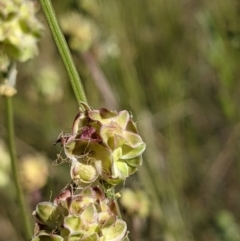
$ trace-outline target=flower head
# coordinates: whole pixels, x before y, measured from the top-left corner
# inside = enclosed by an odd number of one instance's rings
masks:
[[[101,241],[106,240],[111,241],[123,241],[127,233],[127,228],[126,223],[122,220],[118,219],[113,207],[113,201],[106,198],[102,190],[98,187],[86,189],[79,194],[73,195],[69,189],[64,189],[54,201],[55,202],[43,202],[38,204],[33,214],[36,221],[36,231],[31,241],[38,241],[51,240],[55,241],[66,240],[72,240],[85,241],[89,240],[96,241]]]
[[[85,182],[89,184],[98,179],[102,180],[110,184],[115,185],[124,181],[125,179],[136,171],[138,166],[142,164],[142,154],[146,146],[142,139],[138,133],[136,125],[133,121],[131,116],[128,111],[124,110],[119,112],[102,108],[98,110],[86,110],[78,114],[73,123],[72,134],[63,136],[61,137],[64,150],[67,157],[72,160],[71,176],[74,181],[81,185]]]

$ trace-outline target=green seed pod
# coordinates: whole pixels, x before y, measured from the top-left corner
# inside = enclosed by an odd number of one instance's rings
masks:
[[[73,197],[72,196],[71,202],[69,206],[69,213],[72,214],[77,214],[81,215],[80,214],[85,207],[90,204],[95,202],[96,201],[94,197],[90,196],[81,195],[77,195]]]
[[[123,240],[127,233],[127,228],[126,224],[123,220],[119,220],[119,218],[113,225],[109,226],[107,226],[103,227],[101,231],[103,235],[100,239],[100,241],[119,241]]]
[[[96,169],[94,165],[92,164],[93,165],[84,164],[76,161],[72,163],[70,172],[72,180],[78,185],[85,186],[89,185],[89,184],[94,182],[98,177],[98,174]]]
[[[81,218],[83,222],[87,224],[88,223],[90,224],[98,222],[97,221],[97,219],[98,215],[97,210],[94,204],[88,204],[90,205],[86,206],[81,214]]]
[[[76,215],[70,215],[66,217],[65,216],[63,224],[64,228],[65,228],[70,231],[70,234],[73,235],[81,235],[83,233],[82,226],[83,226],[80,216]]]
[[[42,202],[37,205],[36,209],[33,213],[34,217],[35,215],[36,220],[38,223],[49,227],[50,228],[54,229],[58,228],[63,218],[62,215],[62,211],[60,207],[53,203],[49,202]]]

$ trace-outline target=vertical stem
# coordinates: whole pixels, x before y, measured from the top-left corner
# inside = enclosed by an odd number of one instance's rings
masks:
[[[66,69],[69,76],[74,93],[79,105],[81,101],[87,103],[87,99],[79,76],[71,56],[68,46],[60,28],[57,20],[50,0],[40,0],[43,10],[49,26],[54,39]]]
[[[27,241],[32,235],[31,226],[28,218],[28,214],[24,199],[24,196],[20,181],[18,170],[19,170],[16,158],[16,152],[14,138],[14,129],[13,112],[12,97],[5,97],[6,99],[7,124],[8,140],[9,151],[11,160],[12,169],[12,173],[16,189],[17,200],[19,205],[20,213],[20,219],[18,220],[22,220],[24,226],[25,232],[25,237]]]
[[[123,220],[121,212],[117,198],[115,201],[114,199],[114,202],[116,210],[118,217],[118,218]],[[123,241],[130,241],[129,237],[128,239],[128,234],[124,239]],[[116,193],[114,192],[113,192],[114,194]]]
[[[89,69],[93,77],[93,79],[101,94],[104,100],[108,107],[114,110],[115,109],[117,109],[118,105],[116,98],[106,77],[101,69],[97,63],[93,55],[90,51],[86,51],[81,54],[81,56],[84,61]]]

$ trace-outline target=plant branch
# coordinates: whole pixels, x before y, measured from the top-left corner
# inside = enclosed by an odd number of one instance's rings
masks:
[[[54,39],[66,69],[69,76],[74,93],[79,105],[81,101],[87,103],[87,99],[79,76],[71,56],[68,46],[60,28],[54,12],[54,10],[50,0],[40,0],[43,10],[49,26]]]
[[[30,222],[29,222],[27,209],[25,203],[24,196],[20,181],[18,170],[19,170],[18,165],[16,158],[16,151],[14,139],[14,129],[13,112],[12,97],[5,97],[6,99],[7,128],[8,136],[8,143],[10,156],[11,160],[12,170],[13,179],[15,184],[16,190],[17,200],[19,204],[20,212],[20,217],[22,217],[18,220],[22,220],[24,226],[26,239],[28,240],[32,235],[32,230]]]

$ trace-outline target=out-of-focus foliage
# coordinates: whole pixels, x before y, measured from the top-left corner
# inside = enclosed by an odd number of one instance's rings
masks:
[[[1,159],[0,166],[0,187],[3,188],[8,184],[10,180],[9,176],[10,166],[10,159],[9,154],[6,147],[3,142],[4,141],[0,139],[0,161]]]
[[[97,29],[95,25],[90,18],[88,19],[85,17],[86,18],[78,13],[75,12],[71,13],[67,13],[66,16],[64,14],[60,20],[60,23],[63,31],[65,35],[69,36],[69,43],[70,47],[74,50],[82,51],[86,51],[92,44],[96,35],[97,35]]]
[[[75,0],[65,1],[55,0],[53,3],[59,18],[64,24],[64,17],[72,13],[82,19],[87,19],[97,27],[97,33],[82,52],[82,43],[71,51],[84,84],[90,105],[96,108],[111,106],[109,91],[114,94],[116,110],[124,109],[131,110],[144,141],[147,145],[143,165],[139,168],[138,175],[125,183],[127,187],[137,189],[142,188],[150,200],[150,213],[146,220],[131,218],[127,212],[126,217],[129,221],[131,240],[170,241],[216,241],[235,240],[239,238],[240,226],[240,154],[239,149],[240,127],[239,123],[240,83],[239,79],[240,73],[240,1],[234,0],[225,1],[221,0],[180,1],[168,0],[121,0],[116,1],[102,0]],[[18,93],[15,97],[15,125],[19,162],[24,155],[39,153],[54,161],[61,148],[52,145],[61,131],[71,128],[72,120],[78,108],[63,66],[50,34],[47,29],[40,45],[40,54],[35,60],[18,65],[17,89]],[[13,200],[15,193],[11,180],[1,188],[0,223],[0,240],[21,240],[22,223],[15,219],[18,211]],[[70,179],[68,164],[51,167],[46,185],[27,194],[30,209],[34,211],[36,203],[42,200],[51,200]],[[0,100],[0,130],[5,138],[4,107]],[[46,70],[55,72],[56,76],[40,73]],[[71,46],[71,33],[66,33],[66,37]],[[39,82],[42,77],[51,83],[43,84]],[[39,16],[45,25],[44,17],[39,12]],[[59,94],[58,88],[62,90],[64,94]],[[102,73],[107,83],[103,82]]]
[[[17,73],[14,63],[27,61],[37,55],[38,51],[37,42],[43,30],[43,26],[35,16],[36,10],[33,1],[17,0],[9,0],[11,1],[0,0],[0,68],[0,95],[8,96],[12,96],[17,92],[15,88],[15,81]]]
[[[45,157],[41,155],[26,155],[25,157],[24,155],[20,161],[21,162],[20,169],[20,173],[22,185],[24,189],[28,192],[32,192],[41,188],[46,184],[47,178],[49,174],[48,169],[48,165],[47,161]]]
[[[140,190],[136,190],[134,191],[129,188],[124,188],[123,192],[122,190],[120,201],[122,205],[126,210],[129,214],[133,215],[133,214],[141,217],[144,218],[148,217],[150,209],[149,210],[150,203],[149,199],[144,191]]]
[[[36,55],[38,51],[36,43],[42,32],[43,28],[39,21],[35,18],[35,10],[34,3],[30,1],[20,0],[7,1],[1,0],[0,3],[1,6],[0,11],[0,21],[1,25],[0,32],[0,41],[1,45],[0,58],[0,68],[1,72],[6,70],[9,64],[12,60],[19,61],[25,61],[31,58]]]

